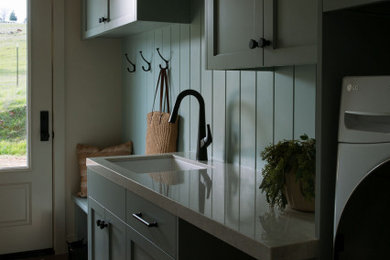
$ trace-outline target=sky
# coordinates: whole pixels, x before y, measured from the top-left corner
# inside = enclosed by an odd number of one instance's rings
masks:
[[[0,17],[2,17],[2,13],[3,13],[5,9],[7,12],[6,19],[8,22],[10,13],[14,10],[17,17],[17,22],[22,22],[25,20],[27,12],[27,0],[0,0]]]

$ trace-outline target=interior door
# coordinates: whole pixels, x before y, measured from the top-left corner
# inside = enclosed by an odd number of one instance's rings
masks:
[[[52,207],[52,139],[51,135],[52,107],[52,0],[27,0],[26,4],[27,16],[26,20],[7,23],[12,25],[25,24],[27,39],[26,48],[27,52],[25,65],[26,77],[25,83],[26,87],[26,142],[27,150],[23,164],[11,165],[0,165],[0,255],[18,252],[53,248]],[[48,115],[47,133],[51,133],[47,141],[42,141],[41,129],[40,125],[41,111],[47,111]],[[24,29],[9,29],[6,35],[22,33]],[[23,67],[18,61],[18,77]],[[26,1],[13,0],[8,2],[15,4]],[[16,12],[20,19],[21,14]]]

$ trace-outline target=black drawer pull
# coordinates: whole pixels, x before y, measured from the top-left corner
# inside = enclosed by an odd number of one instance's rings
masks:
[[[155,221],[151,223],[148,222],[142,218],[142,213],[135,213],[131,215],[136,219],[141,222],[148,227],[157,227],[157,222]]]

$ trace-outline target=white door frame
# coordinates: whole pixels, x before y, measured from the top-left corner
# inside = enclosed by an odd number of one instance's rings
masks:
[[[67,185],[65,175],[66,169],[65,160],[66,162],[65,149],[66,146],[65,133],[66,126],[65,121],[65,53],[65,0],[53,0],[53,22],[53,78],[53,130],[55,134],[53,141],[53,233],[53,245],[56,254],[62,254],[67,251],[66,246],[66,192]]]

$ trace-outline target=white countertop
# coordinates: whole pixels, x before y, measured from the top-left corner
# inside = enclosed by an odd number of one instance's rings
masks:
[[[131,171],[112,162],[112,158],[141,158],[145,156],[117,156],[87,159],[87,166],[97,173],[122,186],[177,216],[254,257],[258,259],[286,259],[290,260],[314,258],[317,254],[318,241],[315,236],[314,214],[287,209],[283,212],[269,207],[266,201],[265,196],[258,187],[260,178],[256,178],[260,173],[253,170],[212,160],[204,163],[206,169],[183,171],[153,174],[142,174]],[[194,154],[176,153],[176,155],[191,159],[195,158]]]

